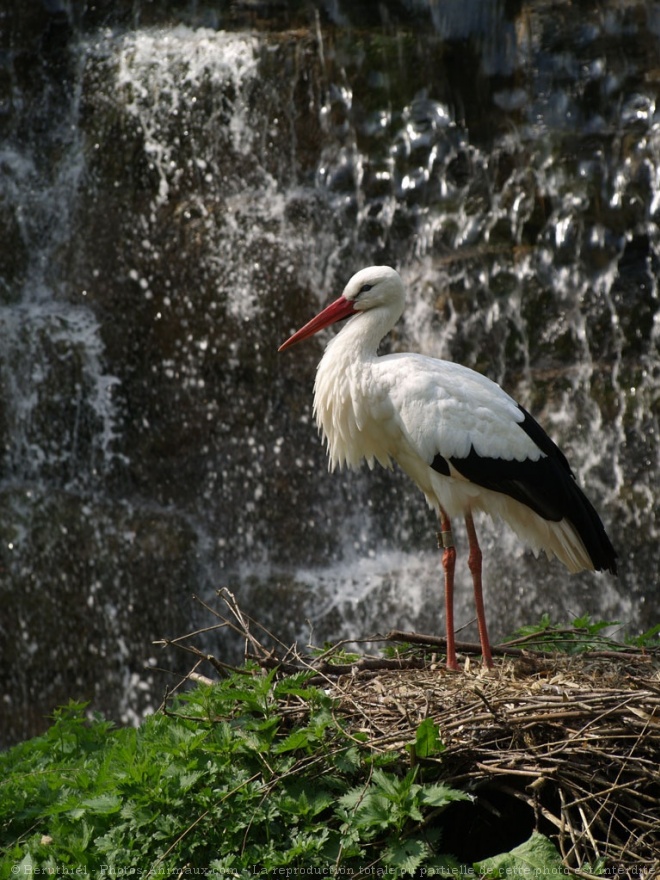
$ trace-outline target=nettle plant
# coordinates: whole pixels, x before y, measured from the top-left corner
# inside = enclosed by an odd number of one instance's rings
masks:
[[[432,719],[422,722],[407,751],[375,752],[363,733],[343,729],[331,699],[320,689],[309,685],[307,672],[276,680],[275,674],[248,667],[211,686],[200,686],[179,698],[167,709],[147,718],[138,729],[117,728],[99,718],[88,719],[84,704],[73,703],[58,711],[48,732],[0,756],[0,880],[42,872],[86,872],[102,878],[139,871],[143,877],[202,870],[207,877],[262,875],[285,869],[296,875],[316,868],[327,873],[386,873],[391,877],[477,871],[495,878],[508,869],[561,870],[561,861],[551,841],[536,833],[523,845],[501,857],[462,867],[451,854],[450,842],[443,840],[443,813],[455,803],[472,799],[470,794],[442,783],[437,776],[444,748]]]

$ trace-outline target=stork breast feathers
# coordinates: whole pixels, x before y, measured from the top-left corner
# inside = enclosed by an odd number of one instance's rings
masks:
[[[376,383],[370,370],[365,370],[359,361],[350,364],[342,371],[329,371],[328,361],[324,358],[319,365],[316,381],[314,410],[317,424],[325,439],[328,451],[330,471],[345,465],[356,469],[364,458],[371,468],[377,460],[385,468],[392,468],[391,456],[395,455],[392,441],[402,435],[387,387]]]

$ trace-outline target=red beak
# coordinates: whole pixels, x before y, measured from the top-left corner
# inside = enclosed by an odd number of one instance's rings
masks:
[[[322,329],[332,324],[342,320],[356,313],[353,303],[341,296],[328,306],[289,338],[279,347],[278,351],[282,351],[302,340],[314,335]]]

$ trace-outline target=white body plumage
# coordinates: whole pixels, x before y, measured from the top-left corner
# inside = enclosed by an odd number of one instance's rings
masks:
[[[450,463],[450,476],[440,474],[430,466],[437,453],[447,460],[466,457],[472,447],[478,456],[505,460],[536,461],[545,455],[520,426],[524,417],[516,402],[493,381],[463,366],[417,354],[396,354],[379,357],[359,346],[360,318],[354,318],[328,345],[318,367],[314,393],[314,414],[327,446],[330,470],[345,466],[355,469],[364,460],[372,469],[375,461],[390,469],[394,460],[423,492],[430,507],[439,514],[442,508],[450,519],[470,511],[483,511],[506,522],[533,551],[544,550],[548,556],[556,555],[572,573],[594,567],[579,535],[565,517],[557,522],[548,521],[522,503],[501,492],[492,491],[465,478]]]

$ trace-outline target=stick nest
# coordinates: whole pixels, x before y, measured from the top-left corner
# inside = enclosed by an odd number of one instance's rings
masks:
[[[229,591],[219,592],[223,604],[221,611],[205,606],[219,622],[202,632],[227,627],[245,639],[246,658],[283,676],[307,670],[336,702],[336,713],[346,731],[365,734],[373,751],[399,751],[408,761],[419,723],[431,717],[437,726],[445,749],[434,762],[438,780],[491,801],[499,794],[529,812],[534,826],[554,839],[568,872],[591,877],[594,869],[636,879],[660,875],[660,652],[640,650],[610,642],[607,649],[574,654],[533,652],[520,645],[495,646],[496,667],[488,672],[481,667],[478,645],[457,643],[465,665],[460,673],[447,672],[441,654],[445,639],[397,631],[371,640],[401,645],[396,657],[345,655],[342,644],[322,653],[302,653],[297,646],[287,647],[243,613]],[[174,645],[194,655],[197,662],[186,680],[211,681],[197,670],[205,662],[221,675],[231,667],[194,645],[202,631],[160,644]],[[285,714],[304,724],[306,708],[303,703],[281,707]]]

